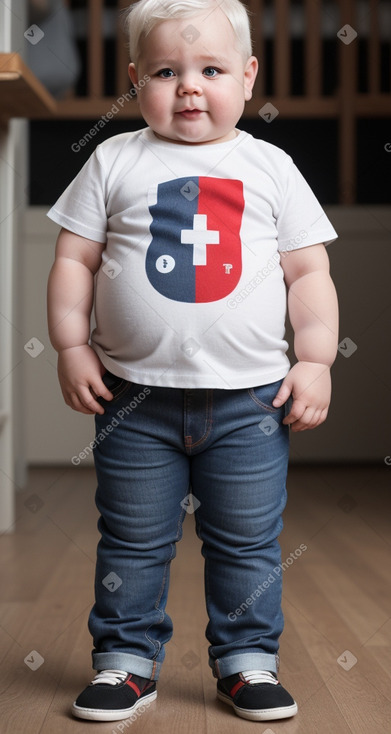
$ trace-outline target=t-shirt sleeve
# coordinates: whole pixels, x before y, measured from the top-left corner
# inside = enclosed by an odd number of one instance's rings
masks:
[[[286,186],[282,199],[282,204],[277,217],[278,241],[278,250],[283,251],[295,249],[321,243],[329,244],[338,237],[337,233],[309,185],[290,157],[289,159]]]
[[[81,236],[104,244],[107,238],[106,187],[106,172],[97,148],[84,165],[77,175],[65,190],[47,214],[48,217],[61,226]]]

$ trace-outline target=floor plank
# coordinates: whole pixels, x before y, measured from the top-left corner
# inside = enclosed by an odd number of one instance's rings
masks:
[[[256,730],[261,734],[379,734],[391,732],[391,548],[389,467],[292,466],[288,484],[289,497],[281,539],[283,574],[285,629],[281,639],[281,679],[299,703],[299,714],[291,720],[255,724],[236,717],[230,707],[216,700],[215,685],[208,663],[208,644],[204,635],[207,622],[203,585],[203,561],[192,515],[186,516],[183,539],[178,545],[176,559],[172,562],[170,591],[167,609],[174,622],[174,635],[166,649],[166,656],[158,687],[158,698],[131,723],[95,723],[76,721],[70,714],[70,703],[91,677],[90,658],[91,642],[86,624],[93,597],[93,581],[97,536],[97,514],[94,504],[95,479],[93,469],[30,469],[28,488],[18,496],[14,533],[0,537],[0,587],[1,733],[60,734],[98,731],[102,734],[140,733],[185,734],[240,734]]]

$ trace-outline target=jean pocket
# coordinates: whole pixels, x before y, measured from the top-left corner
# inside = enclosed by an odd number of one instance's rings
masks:
[[[107,388],[113,395],[113,399],[110,401],[106,401],[102,398],[99,398],[99,401],[107,402],[113,403],[119,399],[127,390],[133,383],[121,377],[115,375],[109,371],[106,371],[102,377],[103,382]]]
[[[261,409],[269,413],[276,413],[282,408],[274,407],[272,403],[277,394],[282,383],[282,379],[275,382],[255,387],[248,388],[248,394],[255,404]]]

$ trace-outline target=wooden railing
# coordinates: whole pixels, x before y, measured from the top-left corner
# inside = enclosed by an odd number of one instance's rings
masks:
[[[283,118],[331,118],[338,120],[339,138],[339,203],[350,204],[355,203],[356,157],[356,122],[358,118],[391,116],[390,51],[390,39],[386,37],[380,21],[384,14],[391,27],[391,0],[247,0],[253,22],[254,53],[260,60],[260,69],[252,99],[246,106],[244,116],[256,118],[266,102],[271,102]],[[137,104],[128,93],[128,100],[116,105],[116,101],[130,91],[127,70],[128,58],[125,38],[118,22],[115,28],[115,60],[108,74],[103,28],[104,0],[87,0],[83,3],[87,19],[87,48],[84,61],[87,67],[86,83],[83,91],[75,92],[59,102],[56,116],[61,119],[94,118],[105,115],[114,105],[118,108],[117,117],[136,118],[140,115]],[[117,9],[110,3],[112,20],[115,24],[120,11],[130,4],[125,0],[117,0]],[[111,79],[109,94],[105,88],[105,70]],[[68,0],[68,5],[71,9],[82,4]],[[330,71],[330,59],[334,65],[334,71]]]

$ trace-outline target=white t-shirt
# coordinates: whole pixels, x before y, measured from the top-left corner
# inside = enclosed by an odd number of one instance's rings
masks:
[[[99,145],[81,170],[47,215],[61,226],[77,234],[106,245],[95,283],[95,326],[90,341],[106,369],[133,382],[166,387],[234,389],[266,384],[283,378],[289,369],[285,331],[286,293],[279,253],[333,240],[338,236],[306,181],[285,151],[239,130],[236,139],[217,144],[183,145],[159,140],[149,128],[117,135]]]

